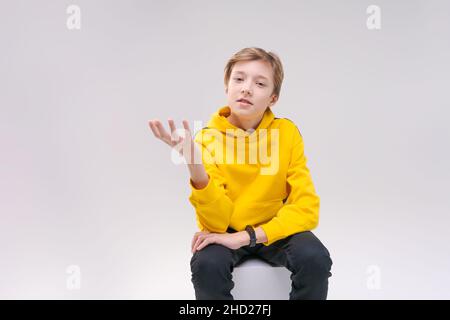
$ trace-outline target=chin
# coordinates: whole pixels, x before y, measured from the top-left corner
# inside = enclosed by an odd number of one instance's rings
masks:
[[[231,107],[231,112],[237,115],[245,115],[249,116],[253,114],[254,112],[255,111],[251,109],[253,108],[243,108],[239,106],[235,106],[237,107]]]
[[[253,112],[254,110],[254,105],[244,106],[243,106],[238,103],[237,104],[233,104],[232,106],[232,110],[246,111],[250,111]]]

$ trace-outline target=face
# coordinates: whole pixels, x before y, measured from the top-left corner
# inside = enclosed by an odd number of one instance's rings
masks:
[[[233,115],[243,120],[249,120],[261,118],[267,107],[274,105],[277,99],[272,93],[274,88],[273,77],[273,72],[270,63],[260,60],[242,61],[235,64],[232,70],[228,85],[225,89],[229,106]]]

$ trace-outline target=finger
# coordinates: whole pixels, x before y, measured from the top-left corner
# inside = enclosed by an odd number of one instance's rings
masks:
[[[205,239],[197,248],[198,252],[199,251],[208,245],[215,242],[215,237],[211,236],[212,237],[205,238]]]
[[[161,139],[162,139],[167,142],[170,142],[170,137],[169,133],[165,130],[161,123],[162,122],[157,121],[156,120],[155,125],[158,130],[160,134]]]
[[[196,248],[196,251],[200,251],[202,247],[203,248],[204,247],[204,243],[208,241],[208,240],[209,239],[206,238],[202,239],[202,240]]]
[[[186,136],[190,138],[191,140],[192,138],[192,132],[189,125],[189,121],[185,120],[183,120],[183,126],[186,131]]]
[[[206,234],[206,235],[202,237],[196,247],[197,252],[198,251],[203,248],[208,244],[210,243],[214,243],[215,241],[215,235],[213,234]],[[206,240],[206,245],[205,243]]]
[[[168,120],[169,126],[170,128],[172,133],[175,132],[176,128],[174,121],[174,120],[169,118]]]
[[[197,239],[195,244],[194,245],[194,252],[197,251],[198,246],[204,241],[204,239],[208,237],[210,235],[204,234],[203,233],[199,235]]]
[[[176,127],[174,122],[173,119],[168,119],[169,126],[171,131],[171,142],[176,143],[179,141],[179,137],[177,133],[176,132]]]
[[[190,128],[189,123],[187,120],[183,120],[183,126],[189,133],[191,132]]]
[[[191,251],[193,252],[194,245],[198,237],[199,233],[195,233],[191,242]]]
[[[198,236],[193,247],[193,252],[197,251],[197,248],[199,244],[200,244],[202,240],[201,236],[202,235]]]
[[[155,125],[154,121],[158,121],[156,120],[151,120],[153,121],[149,121],[149,125],[154,135],[158,138],[160,138],[160,134],[156,126]]]

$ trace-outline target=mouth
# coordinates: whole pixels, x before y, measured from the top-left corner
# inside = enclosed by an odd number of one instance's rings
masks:
[[[238,99],[237,102],[241,102],[240,103],[248,105],[252,105],[252,104],[249,100],[243,99]]]

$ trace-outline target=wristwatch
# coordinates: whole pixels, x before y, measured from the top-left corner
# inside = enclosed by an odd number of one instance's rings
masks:
[[[255,247],[256,243],[256,236],[255,231],[252,226],[248,225],[245,228],[245,229],[248,233],[250,237],[250,242],[249,247]]]

